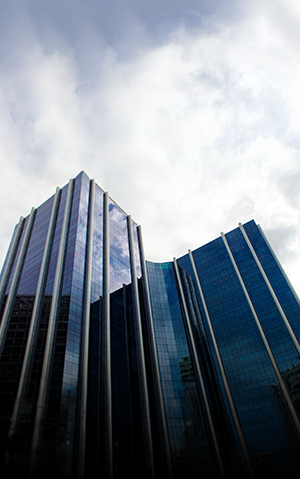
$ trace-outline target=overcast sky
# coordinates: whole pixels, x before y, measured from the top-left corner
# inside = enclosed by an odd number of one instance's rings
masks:
[[[300,290],[300,188],[300,4],[298,0],[139,0],[0,0],[0,159],[1,163],[0,214],[1,218],[0,259],[2,264],[13,228],[20,215],[26,216],[32,206],[37,206],[83,169],[143,227],[146,258],[155,261],[167,261],[185,254],[188,248],[194,249],[217,237],[221,231],[228,232],[242,222],[253,219],[261,225],[299,294]]]

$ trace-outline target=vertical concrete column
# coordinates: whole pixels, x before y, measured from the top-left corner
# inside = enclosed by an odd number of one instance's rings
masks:
[[[12,270],[15,259],[21,236],[25,220],[24,217],[21,216],[18,224],[15,229],[11,242],[8,254],[3,269],[1,273],[0,290],[0,308],[1,308],[5,294],[10,275]]]
[[[64,263],[66,252],[68,235],[68,231],[71,214],[71,209],[74,185],[74,181],[72,178],[69,183],[62,228],[55,275],[50,312],[49,317],[47,336],[41,378],[34,428],[30,457],[30,474],[35,475],[38,464],[38,454],[41,446],[48,398],[49,393],[51,369],[55,346],[55,336],[60,303],[60,298],[63,275]]]
[[[84,479],[85,463],[86,433],[87,398],[88,384],[88,366],[89,344],[90,315],[91,303],[91,289],[92,267],[93,238],[94,220],[95,181],[91,180],[90,185],[89,208],[88,221],[87,242],[85,270],[84,308],[83,315],[82,335],[81,354],[80,396],[79,403],[79,437],[78,460],[78,479]]]
[[[142,280],[146,318],[146,322],[149,344],[151,352],[152,368],[154,386],[157,409],[158,423],[160,438],[162,456],[166,466],[166,479],[173,479],[173,472],[171,451],[166,418],[164,404],[159,368],[157,350],[154,329],[150,297],[144,250],[141,226],[137,227],[137,228],[142,276]]]
[[[244,238],[251,253],[265,282],[268,289],[276,306],[288,332],[296,348],[299,355],[300,355],[300,346],[298,341],[283,310],[273,289],[263,268],[254,249],[246,232],[242,224],[239,222],[239,226]]]
[[[249,295],[238,268],[228,243],[225,235],[221,233],[224,243],[228,253],[237,276],[242,288],[250,309],[261,337],[274,370],[281,388],[284,397],[298,433],[300,436],[300,424],[298,418],[291,400],[281,375],[275,359],[272,352],[258,317]]]
[[[103,378],[104,425],[105,471],[105,479],[113,479],[113,444],[112,421],[112,394],[111,371],[111,338],[110,315],[110,256],[109,233],[109,197],[107,191],[104,195],[104,217],[103,228],[104,232],[103,239],[103,298],[102,321],[102,356],[103,366],[102,370]]]
[[[142,414],[142,422],[144,441],[144,449],[147,479],[154,479],[155,477],[154,463],[152,437],[151,426],[149,401],[147,384],[145,358],[143,340],[141,317],[139,301],[137,278],[136,270],[134,244],[133,237],[131,216],[129,215],[127,219],[128,234],[130,259],[132,286],[134,313],[139,362],[139,368],[140,390]]]
[[[19,283],[21,276],[24,263],[34,222],[36,212],[36,208],[32,208],[27,224],[26,229],[21,246],[15,269],[13,275],[8,296],[5,307],[0,328],[0,358],[1,358],[5,342],[10,319]]]
[[[20,410],[25,397],[25,392],[29,382],[29,378],[30,370],[35,352],[36,342],[40,319],[49,267],[52,248],[57,217],[61,190],[57,188],[54,198],[44,249],[37,286],[30,326],[23,363],[18,389],[10,424],[9,437],[11,439],[16,431],[19,418]]]
[[[226,394],[234,422],[241,446],[245,462],[247,466],[249,473],[251,479],[255,479],[255,475],[246,443],[235,406],[234,403],[221,357],[219,349],[214,332],[210,316],[205,299],[200,281],[193,256],[191,250],[189,250],[189,255],[195,278],[202,303],[214,348],[217,360],[220,370]]]
[[[222,478],[225,478],[225,473],[222,459],[219,447],[213,422],[206,392],[200,365],[198,358],[191,325],[187,307],[185,299],[182,285],[178,266],[176,258],[173,258],[173,263],[182,306],[184,312],[183,316],[185,324],[185,328],[191,353],[193,360],[194,370],[197,382],[201,392],[203,399],[206,413],[211,434],[212,439],[214,446],[220,472]]]

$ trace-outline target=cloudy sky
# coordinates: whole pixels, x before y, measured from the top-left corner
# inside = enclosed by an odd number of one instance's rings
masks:
[[[300,61],[300,2],[295,0],[48,0],[0,0],[0,159],[1,163],[0,214],[1,218],[0,259],[2,264],[13,228],[20,215],[26,216],[32,206],[37,206],[83,169],[143,227],[146,257],[154,261],[167,261],[216,238],[222,230],[226,232],[253,218],[262,226],[296,289],[300,294]]]

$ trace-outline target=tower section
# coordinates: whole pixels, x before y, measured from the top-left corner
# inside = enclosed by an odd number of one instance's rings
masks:
[[[1,456],[6,477],[21,473],[31,478],[47,475],[64,478],[83,478],[92,473],[101,474],[108,478],[121,477],[125,472],[135,477],[157,477],[160,473],[169,478],[171,469],[167,433],[158,424],[158,420],[165,423],[162,399],[156,404],[154,397],[158,397],[160,389],[159,370],[152,367],[155,338],[151,332],[151,318],[144,313],[149,306],[141,281],[143,245],[136,223],[92,180],[83,171],[37,209],[33,209],[27,218],[21,218],[14,232],[2,273],[0,286],[1,316],[0,354]],[[156,458],[153,449],[153,434],[162,448],[156,446]]]

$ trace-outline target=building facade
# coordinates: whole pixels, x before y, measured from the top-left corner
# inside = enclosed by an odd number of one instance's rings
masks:
[[[82,479],[86,477],[168,479],[293,478],[300,465],[300,308],[299,301],[259,226],[251,221],[186,255],[167,263],[153,263],[145,260],[141,228],[92,180],[82,172],[16,225],[1,274],[0,287],[0,450],[3,477]]]

